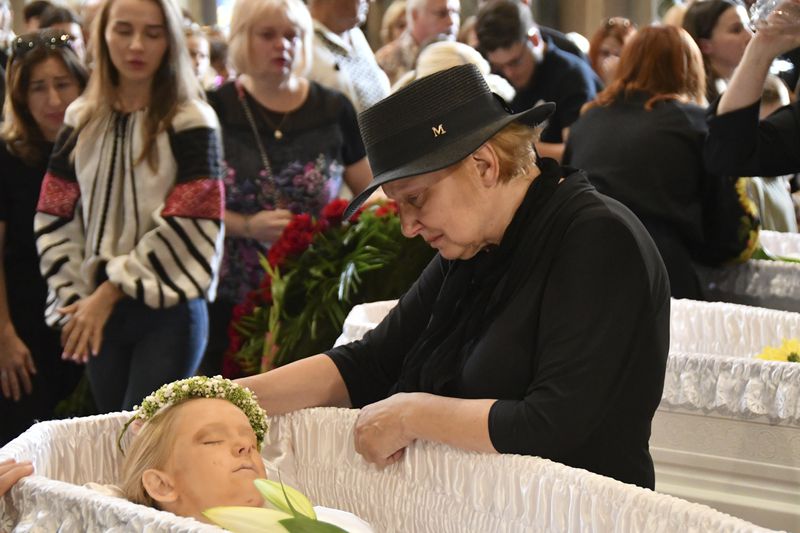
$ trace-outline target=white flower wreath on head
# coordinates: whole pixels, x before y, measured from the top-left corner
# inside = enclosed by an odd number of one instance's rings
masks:
[[[166,384],[145,398],[140,405],[134,407],[134,415],[125,423],[118,440],[118,446],[122,452],[121,441],[130,424],[137,420],[146,421],[151,419],[164,408],[175,405],[183,401],[194,398],[215,398],[227,400],[241,409],[248,418],[257,438],[258,445],[260,450],[268,425],[266,412],[258,404],[256,395],[250,390],[220,376],[209,377],[203,376],[195,376]]]

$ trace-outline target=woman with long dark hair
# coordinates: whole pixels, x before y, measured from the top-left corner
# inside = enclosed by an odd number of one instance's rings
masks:
[[[44,316],[47,289],[45,280],[39,273],[33,230],[33,217],[48,158],[68,105],[77,98],[86,86],[87,74],[70,45],[70,36],[59,30],[21,35],[14,40],[6,77],[8,91],[4,112],[5,119],[0,134],[0,219],[0,368],[0,410],[3,414],[3,423],[0,429],[0,446],[23,431],[35,420],[52,417],[55,404],[74,387],[80,375],[80,368],[60,361],[58,334],[45,325]]]

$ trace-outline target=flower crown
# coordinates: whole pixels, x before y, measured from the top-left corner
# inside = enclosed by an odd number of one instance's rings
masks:
[[[256,395],[248,389],[220,376],[209,377],[203,376],[195,376],[166,384],[145,398],[140,405],[134,407],[134,415],[127,421],[120,434],[118,441],[118,445],[121,451],[121,440],[129,425],[136,420],[146,421],[151,419],[163,409],[188,399],[195,398],[215,398],[227,400],[242,410],[249,420],[251,426],[255,433],[260,449],[268,426],[266,412],[258,404]]]

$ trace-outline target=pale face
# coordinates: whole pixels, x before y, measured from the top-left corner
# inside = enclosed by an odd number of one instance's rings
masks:
[[[516,90],[524,89],[529,83],[533,74],[535,67],[535,61],[532,46],[530,40],[526,40],[521,42],[517,42],[506,48],[500,48],[487,53],[487,57],[492,67],[493,71],[501,75],[507,79]]]
[[[701,42],[701,49],[706,55],[718,74],[726,78],[730,77],[742,58],[746,47],[753,35],[747,21],[747,13],[743,7],[728,8],[719,18],[716,25],[712,31],[710,38]]]
[[[181,516],[189,516],[205,521],[202,511],[215,506],[262,506],[263,498],[253,484],[255,479],[266,478],[266,473],[258,448],[255,434],[245,414],[237,407],[226,400],[202,398],[189,401],[179,406],[180,411],[171,430],[176,435],[172,452],[164,471],[171,481],[178,500],[162,507]]]
[[[422,9],[413,13],[414,27],[414,35],[417,41],[421,43],[440,34],[447,35],[452,37],[456,37],[460,24],[460,0],[428,0]]]
[[[32,67],[29,86],[27,93],[27,104],[34,119],[46,140],[54,141],[64,121],[64,114],[68,105],[80,95],[80,87],[77,81],[69,72],[61,60],[54,57],[50,57]]]
[[[164,58],[168,46],[166,25],[163,13],[159,5],[151,0],[113,0],[109,13],[108,23],[104,32],[112,63],[118,69],[121,84],[141,85],[151,83]]]
[[[71,36],[70,46],[82,62],[85,58],[85,52],[86,46],[83,37],[83,32],[81,26],[76,23],[56,23],[50,27],[58,29]]]
[[[194,72],[197,77],[201,79],[204,77],[210,65],[210,48],[208,40],[199,36],[189,36],[186,40],[188,51],[191,59]]]
[[[255,72],[246,73],[255,77],[262,76],[285,78],[291,75],[294,69],[296,61],[301,57],[303,45],[301,31],[284,15],[278,11],[265,13],[259,22],[253,25],[251,30],[250,47],[251,67]]]
[[[491,190],[484,186],[472,161],[468,157],[465,162],[434,172],[391,182],[382,187],[386,195],[397,202],[404,236],[411,238],[419,235],[446,259],[468,259],[493,242],[489,228]]]
[[[601,71],[599,74],[607,86],[613,80],[621,53],[623,46],[616,38],[611,37],[607,37],[600,43],[598,57],[600,64]]]

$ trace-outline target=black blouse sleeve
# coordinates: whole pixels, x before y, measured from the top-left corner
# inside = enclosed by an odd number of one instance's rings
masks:
[[[433,305],[443,281],[447,262],[437,255],[426,268],[411,288],[400,299],[398,304],[377,327],[367,333],[362,340],[334,348],[326,352],[336,365],[346,385],[353,407],[362,407],[388,397],[390,388],[398,381],[404,358],[428,323]]]
[[[720,175],[749,176],[772,176],[790,174],[800,171],[800,104],[796,102],[777,111],[763,120],[759,121],[759,101],[744,108],[720,115],[715,115],[718,102],[710,109],[709,126],[709,134],[705,144],[704,157],[706,165],[712,173]]]
[[[557,461],[574,453],[597,430],[600,423],[608,423],[615,417],[625,417],[624,413],[609,413],[621,396],[630,393],[631,375],[647,387],[638,397],[641,404],[630,408],[644,410],[656,407],[662,393],[649,374],[658,366],[655,362],[659,354],[651,348],[658,343],[665,359],[668,341],[668,320],[654,320],[654,314],[663,317],[668,311],[668,287],[664,277],[658,277],[657,257],[643,249],[643,243],[625,222],[607,216],[581,219],[569,226],[546,281],[539,324],[530,326],[536,331],[537,368],[524,398],[520,400],[499,400],[493,404],[489,416],[489,432],[493,445],[499,452],[543,456]],[[658,310],[654,310],[653,292],[664,295]],[[654,330],[653,323],[660,323],[666,331]]]
[[[344,165],[348,166],[356,163],[365,157],[366,153],[360,133],[358,125],[356,112],[353,106],[347,97],[340,95],[341,103],[339,118],[339,124],[342,131],[344,140],[342,152]]]

